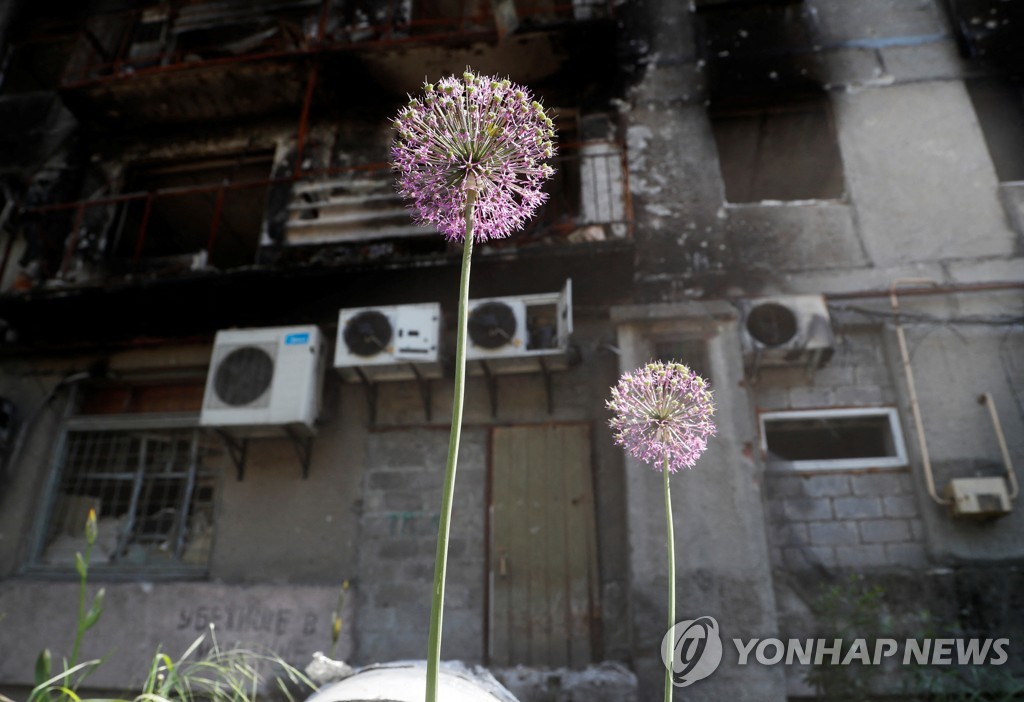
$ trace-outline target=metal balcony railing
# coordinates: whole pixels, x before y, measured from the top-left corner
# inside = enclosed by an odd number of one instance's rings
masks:
[[[612,16],[613,0],[472,0],[261,0],[231,0],[198,4],[174,2],[144,9],[98,14],[85,21],[60,83],[66,88],[133,75],[243,60],[247,61],[347,48],[357,45],[392,44],[503,33],[519,26],[540,27]],[[503,8],[496,16],[494,3]]]
[[[33,207],[22,212],[22,236],[45,239],[38,248],[52,252],[45,276],[77,281],[80,269],[92,262],[103,276],[140,272],[173,273],[209,266],[221,269],[254,264],[259,248],[272,245],[290,248],[436,236],[434,230],[416,225],[394,189],[394,175],[387,164],[365,164],[358,167],[299,173],[289,177],[164,188]],[[556,174],[547,187],[549,198],[523,232],[515,234],[505,245],[523,245],[541,241],[586,242],[630,237],[631,218],[624,153],[615,142],[598,141],[562,145],[555,161]]]
[[[297,181],[294,185],[285,228],[285,243],[290,246],[365,241],[378,239],[429,235],[434,231],[414,224],[402,201],[394,191],[394,174],[385,166],[372,166],[328,175],[317,175]],[[629,214],[624,157],[620,144],[607,141],[589,141],[581,143],[562,145],[560,154],[554,160],[556,175],[546,188],[550,198],[528,223],[523,233],[515,235],[515,241],[554,240],[590,241],[626,237],[629,233]]]

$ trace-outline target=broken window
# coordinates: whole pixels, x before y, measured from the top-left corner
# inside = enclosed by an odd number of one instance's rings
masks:
[[[658,361],[681,363],[685,365],[710,383],[710,369],[707,357],[706,343],[702,339],[690,338],[679,338],[677,339],[662,339],[654,342],[654,356]]]
[[[595,241],[625,237],[627,233],[627,207],[622,147],[611,134],[610,123],[601,115],[594,115],[581,119],[574,110],[556,111],[557,153],[552,162],[556,172],[543,188],[549,198],[538,210],[535,217],[527,223],[525,235],[516,237],[517,241],[554,237],[567,239],[572,242]]]
[[[790,99],[744,108],[711,108],[710,117],[725,187],[726,200],[731,203],[838,199],[844,194],[842,162],[828,98],[824,93],[820,95]]]
[[[1024,43],[1020,39],[1020,28],[1024,19],[1024,3],[1001,0],[944,0],[953,31],[962,55],[983,64],[1010,72],[1019,72],[1024,62]]]
[[[896,410],[892,408],[845,408],[831,409],[765,412],[760,415],[762,446],[769,467],[790,468],[802,470],[888,468],[907,465],[907,458]]]
[[[1024,182],[1024,78],[992,77],[968,80],[966,84],[998,178],[1002,182]]]
[[[713,104],[725,100],[814,92],[822,87],[822,72],[816,44],[814,26],[814,10],[801,0],[774,0],[770,2],[752,2],[748,0],[697,0],[691,4],[694,15],[694,26],[697,52],[704,65],[708,94]]]
[[[290,246],[338,244],[364,244],[385,239],[395,240],[393,255],[415,251],[415,240],[438,240],[432,229],[415,225],[406,204],[395,191],[393,171],[384,163],[359,163],[364,154],[347,142],[340,153],[333,156],[331,169],[298,181],[292,186],[278,186],[271,199],[287,199],[286,213],[279,218],[274,212],[268,213],[267,239]],[[556,172],[543,186],[549,198],[528,222],[523,233],[507,240],[492,242],[496,246],[515,246],[551,238],[563,238],[572,241],[594,241],[625,237],[627,233],[627,214],[624,164],[621,145],[608,134],[581,134],[575,112],[566,110],[556,121],[558,152],[552,162]],[[276,166],[280,168],[287,162],[282,160]]]
[[[209,559],[214,526],[215,467],[223,451],[219,443],[196,427],[166,428],[167,424],[154,420],[150,428],[124,428],[116,422],[83,421],[66,432],[61,451],[58,479],[46,519],[44,539],[35,563],[47,566],[72,566],[77,552],[85,552],[84,526],[90,510],[95,510],[98,520],[98,535],[91,554],[93,566],[126,569],[204,569]]]
[[[152,270],[189,269],[211,266],[224,269],[251,264],[255,261],[263,219],[272,155],[269,150],[197,160],[164,161],[136,164],[128,169],[124,183],[125,202],[113,230],[113,241],[108,244],[114,259]]]

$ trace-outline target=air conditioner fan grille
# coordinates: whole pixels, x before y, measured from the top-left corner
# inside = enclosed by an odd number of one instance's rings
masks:
[[[472,341],[476,346],[488,349],[497,349],[511,342],[516,334],[517,324],[514,312],[509,305],[501,302],[489,302],[476,307],[470,315],[468,322],[468,333]]]
[[[386,349],[391,341],[393,333],[392,326],[386,315],[378,311],[370,310],[359,313],[347,322],[343,334],[344,342],[351,353],[364,357],[370,357],[378,354]]]
[[[798,329],[797,318],[791,309],[781,304],[773,302],[769,302],[758,305],[749,311],[746,322],[746,328],[752,338],[766,346],[773,347],[788,343],[796,336]]]
[[[234,350],[222,359],[216,370],[213,388],[218,398],[224,403],[231,406],[244,406],[252,403],[265,393],[271,384],[274,372],[274,362],[271,356],[263,349],[251,346],[246,346]]]

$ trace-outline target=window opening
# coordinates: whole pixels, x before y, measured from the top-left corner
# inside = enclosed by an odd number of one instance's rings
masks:
[[[770,467],[790,467],[798,469],[846,469],[896,467],[906,465],[907,460],[896,410],[892,408],[849,408],[836,409],[766,412],[761,414],[762,448]]]
[[[726,200],[731,203],[839,199],[844,191],[842,162],[828,98],[824,94],[816,97],[744,109],[712,108],[710,117],[726,192]]]
[[[44,565],[73,565],[76,552],[85,551],[84,526],[89,510],[96,510],[99,532],[92,556],[93,564],[129,567],[205,566],[209,557],[214,519],[215,461],[222,453],[220,445],[197,429],[77,430],[67,431],[54,501],[46,522],[44,541],[39,560]]]
[[[1024,181],[1024,79],[1018,78],[990,77],[966,81],[966,85],[982,130],[997,176],[1001,182]]]
[[[657,360],[668,362],[676,362],[685,364],[693,371],[709,382],[711,381],[707,356],[706,345],[704,341],[699,339],[667,339],[654,342],[654,355]]]
[[[266,151],[212,159],[163,161],[137,164],[127,170],[123,191],[128,194],[153,194],[149,197],[138,196],[125,204],[112,248],[116,259],[135,261],[140,259],[150,267],[165,268],[173,267],[200,268],[209,265],[222,269],[248,265],[255,261],[265,209],[267,186],[272,164],[272,152]]]

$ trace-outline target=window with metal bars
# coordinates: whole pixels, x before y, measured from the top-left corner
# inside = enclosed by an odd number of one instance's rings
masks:
[[[99,535],[92,551],[92,565],[126,570],[175,568],[204,569],[208,561],[213,534],[215,481],[223,451],[219,443],[196,428],[68,429],[62,446],[55,487],[36,560],[37,565],[58,566],[74,564],[75,552],[85,552],[84,526],[90,509],[96,509]]]

